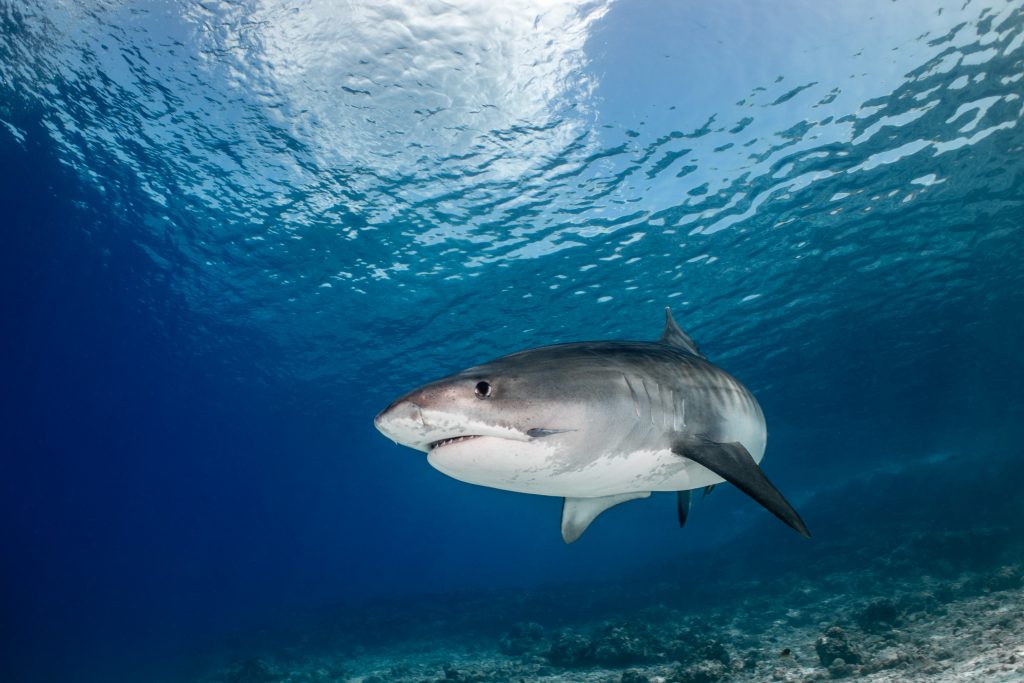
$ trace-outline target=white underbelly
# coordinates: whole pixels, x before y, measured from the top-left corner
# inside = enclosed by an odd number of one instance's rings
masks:
[[[427,454],[430,464],[443,473],[464,482],[516,492],[563,497],[596,497],[624,493],[658,491],[680,491],[701,488],[723,482],[722,478],[700,465],[665,448],[652,448],[594,454],[591,447],[556,447],[554,442],[526,442],[486,437],[479,438],[436,449]],[[761,460],[766,445],[763,422],[743,417],[730,422],[724,435],[745,445],[757,463]]]
[[[702,466],[667,449],[659,450],[645,450],[605,455],[582,466],[567,467],[557,459],[532,463],[530,467],[484,468],[460,467],[451,462],[430,458],[431,464],[439,470],[461,481],[515,492],[564,497],[596,497],[628,492],[675,491],[701,488],[722,482],[722,478]]]
[[[541,483],[544,494],[572,497],[591,497],[633,492],[658,491],[675,491],[699,488],[722,482],[722,478],[705,468],[667,449],[657,450],[640,450],[626,453],[605,455],[579,470],[568,472],[553,472]]]

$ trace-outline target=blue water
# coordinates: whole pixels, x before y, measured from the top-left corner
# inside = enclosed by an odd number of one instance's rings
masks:
[[[557,531],[560,501],[472,487],[447,478],[373,431],[373,414],[417,384],[515,350],[564,340],[657,338],[666,304],[709,357],[748,385],[763,405],[771,433],[764,468],[798,508],[818,497],[817,539],[844,513],[820,494],[881,471],[918,490],[923,463],[960,457],[964,475],[1017,462],[1024,444],[1024,359],[1024,10],[1019,2],[663,3],[653,1],[426,4],[256,0],[233,3],[0,0],[0,289],[3,303],[0,510],[0,659],[9,681],[166,680],[197,652],[293,612],[376,598],[624,580],[733,540],[767,514],[735,491],[724,490],[700,504],[685,531],[677,529],[670,495],[609,511],[577,545],[564,546]],[[996,505],[982,493],[966,501],[932,501],[955,522]],[[900,517],[899,486],[886,490],[885,509]]]

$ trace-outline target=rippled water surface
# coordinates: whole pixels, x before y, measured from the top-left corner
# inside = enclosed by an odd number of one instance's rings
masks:
[[[218,615],[288,584],[274,604],[316,603],[321,595],[447,587],[492,569],[497,583],[567,576],[608,556],[616,542],[650,545],[629,533],[567,559],[523,559],[557,538],[553,508],[539,508],[491,539],[487,514],[466,526],[464,507],[481,502],[372,435],[369,420],[387,401],[424,380],[524,347],[585,338],[656,338],[666,304],[712,358],[749,384],[767,409],[779,475],[799,499],[863,467],[898,467],[946,447],[953,432],[966,444],[1021,420],[1019,336],[1024,326],[1024,9],[1019,1],[714,2],[529,0],[444,2],[0,0],[0,131],[11,177],[39,190],[9,222],[12,301],[28,301],[11,348],[86,348],[67,368],[133,360],[82,379],[39,351],[30,367],[52,368],[52,387],[30,375],[33,444],[87,404],[117,424],[79,449],[57,445],[27,490],[19,520],[40,515],[53,476],[64,477],[70,511],[99,510],[97,520],[149,519],[145,498],[167,506],[155,529],[142,521],[107,543],[133,558],[134,539],[170,533],[150,549],[158,578],[136,590],[147,595],[185,575]],[[123,437],[110,396],[134,406],[175,435],[174,458],[153,456],[147,436]],[[87,463],[121,462],[89,484],[117,490],[108,506],[86,504],[72,474]],[[268,547],[260,581],[206,580],[215,567],[244,578],[257,539]],[[105,295],[77,304],[101,280],[116,291],[128,318],[106,323]],[[19,535],[46,547],[63,542],[45,522]],[[175,525],[190,499],[203,530],[190,537]],[[509,496],[488,509],[508,520],[522,501]],[[65,308],[84,316],[69,333],[57,332]],[[59,527],[78,540],[91,537],[87,520]],[[209,597],[217,586],[234,596],[228,607]],[[206,548],[231,547],[216,563],[194,541]],[[143,330],[110,342],[102,330]],[[204,418],[177,415],[192,400]],[[241,520],[258,508],[259,533]],[[137,375],[139,387],[120,387],[123,375]],[[108,437],[117,456],[97,455]],[[91,348],[73,330],[90,330]]]
[[[813,345],[830,329],[809,321],[871,315],[876,324],[966,297],[982,297],[984,287],[1019,287],[1022,22],[1018,3],[790,3],[782,10],[738,3],[666,8],[654,3],[379,4],[271,1],[232,3],[18,3],[6,5],[3,81],[16,96],[3,118],[10,134],[21,137],[17,121],[32,106],[65,159],[132,219],[132,236],[197,316],[258,334],[279,349],[261,370],[339,386],[368,371],[422,375],[450,368],[449,358],[470,359],[550,338],[651,335],[660,305],[672,304],[701,339],[752,367],[755,356]],[[402,368],[409,355],[416,354],[416,374]]]

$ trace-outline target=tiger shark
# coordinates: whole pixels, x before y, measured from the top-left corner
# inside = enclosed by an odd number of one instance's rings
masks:
[[[811,536],[800,516],[758,467],[765,451],[767,434],[763,412],[751,392],[731,375],[709,361],[666,309],[666,325],[658,341],[601,341],[558,344],[514,353],[421,386],[393,402],[375,418],[375,428],[397,443],[427,453],[427,462],[442,473],[464,482],[516,492],[563,497],[561,532],[566,544],[577,540],[599,514],[615,505],[663,491],[677,492],[679,524],[686,523],[692,490],[710,488],[724,481],[733,484],[803,536]]]

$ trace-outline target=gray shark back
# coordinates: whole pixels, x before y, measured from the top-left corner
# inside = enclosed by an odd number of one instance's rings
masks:
[[[537,393],[562,392],[573,397],[584,396],[594,404],[607,403],[606,419],[626,427],[615,443],[606,443],[609,448],[638,447],[669,448],[675,438],[686,435],[699,436],[717,441],[741,441],[759,461],[765,448],[764,417],[758,402],[745,386],[724,370],[692,351],[662,342],[620,341],[599,341],[558,344],[518,352],[466,370],[459,374],[469,378],[482,378],[500,375],[524,378]]]

